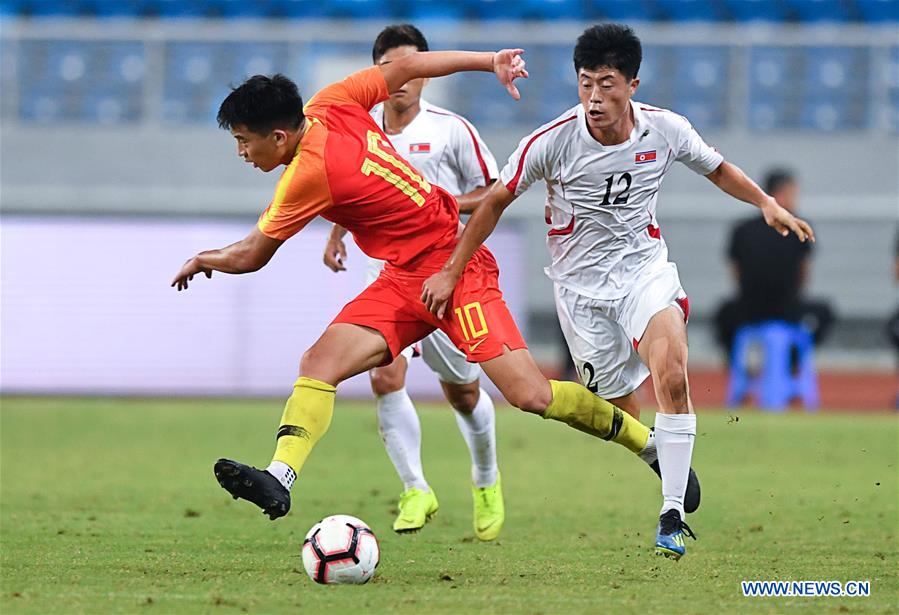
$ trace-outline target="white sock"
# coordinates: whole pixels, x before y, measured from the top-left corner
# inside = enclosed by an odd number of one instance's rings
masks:
[[[655,432],[652,428],[650,430],[647,443],[643,450],[638,453],[638,456],[642,459],[650,466],[658,460]]]
[[[279,461],[272,461],[266,469],[267,472],[271,474],[290,492],[297,476],[295,471],[286,463]]]
[[[692,414],[673,414],[657,413],[655,421],[655,438],[662,478],[662,492],[664,500],[661,513],[674,509],[680,513],[682,521],[685,517],[683,503],[689,472],[696,429],[696,416]]]
[[[404,485],[405,489],[416,488],[427,491],[429,488],[423,474],[420,451],[421,447],[421,431],[419,419],[412,401],[405,388],[377,397],[379,430],[388,455]]]
[[[487,487],[496,484],[498,470],[496,458],[495,417],[495,411],[493,403],[488,394],[481,388],[479,392],[479,399],[471,414],[465,414],[455,411],[456,421],[469,449],[472,462],[472,468],[471,472],[473,484],[477,487]]]

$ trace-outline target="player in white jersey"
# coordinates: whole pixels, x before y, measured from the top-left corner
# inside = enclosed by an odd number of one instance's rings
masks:
[[[659,188],[666,172],[676,160],[709,179],[724,192],[760,208],[768,224],[784,235],[793,232],[803,241],[815,239],[810,226],[784,209],[735,166],[706,144],[685,118],[675,113],[633,101],[642,54],[640,42],[629,27],[606,23],[586,29],[573,51],[581,104],[525,137],[472,217],[445,268],[426,282],[423,298],[434,313],[441,314],[467,260],[491,232],[505,208],[531,184],[542,179],[547,185],[546,220],[549,225],[547,243],[553,260],[546,272],[554,282],[556,303],[562,329],[585,386],[636,417],[640,414],[634,390],[651,374],[659,407],[655,420],[655,443],[662,481],[663,502],[655,546],[657,554],[678,558],[685,553],[684,538],[693,534],[682,519],[690,511],[688,481],[696,423],[688,388],[686,323],[690,307],[668,253],[655,216]]]
[[[388,100],[372,109],[371,115],[388,136],[396,150],[417,168],[428,181],[459,197],[460,213],[470,213],[487,186],[498,176],[496,161],[472,125],[459,116],[420,99],[425,80],[416,80],[405,85]],[[442,331],[437,330],[420,342],[422,358],[439,379],[447,399],[454,409],[457,422],[471,453],[475,534],[482,540],[492,540],[498,535],[504,520],[504,507],[496,458],[494,406],[488,394],[479,387],[480,366],[469,362]],[[438,509],[437,498],[425,479],[420,457],[421,439],[420,423],[414,405],[405,388],[405,377],[414,348],[408,347],[391,365],[370,370],[371,385],[377,400],[380,432],[389,456],[404,485],[393,530],[400,532],[418,531]],[[377,64],[389,62],[414,52],[428,50],[427,41],[416,27],[406,24],[386,27],[375,40],[372,60]],[[325,248],[324,263],[335,272],[345,269],[344,229],[335,225]],[[369,258],[367,265],[367,284],[376,279],[384,265],[383,261]]]

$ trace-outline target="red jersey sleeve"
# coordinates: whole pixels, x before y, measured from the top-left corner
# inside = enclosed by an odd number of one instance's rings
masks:
[[[325,129],[320,123],[308,118],[313,124],[293,159],[283,173],[278,183],[274,197],[270,204],[260,217],[257,226],[262,233],[273,239],[286,240],[301,230],[314,218],[332,205],[332,201],[324,162],[323,149],[325,137]]]
[[[389,98],[389,94],[386,83],[381,70],[377,65],[371,67],[354,73],[341,81],[327,86],[318,92],[307,104],[304,110],[305,113],[314,115],[316,111],[322,111],[332,104],[356,104],[368,111],[378,103]]]

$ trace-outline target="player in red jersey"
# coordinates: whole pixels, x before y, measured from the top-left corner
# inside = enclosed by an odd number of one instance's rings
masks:
[[[515,99],[520,97],[513,80],[527,76],[521,49],[496,52],[420,52],[358,72],[318,92],[304,108],[295,85],[285,77],[254,76],[233,91],[221,105],[217,121],[236,138],[240,157],[266,172],[285,164],[274,198],[248,237],[225,248],[203,252],[186,261],[171,285],[182,291],[199,272],[211,277],[213,271],[244,273],[258,270],[268,262],[280,245],[318,215],[346,228],[366,255],[387,261],[381,276],[345,307],[302,358],[299,377],[283,412],[273,461],[264,471],[223,458],[214,465],[218,483],[235,497],[251,501],[273,520],[289,512],[290,490],[308,454],[330,425],[337,383],[390,361],[404,348],[439,328],[444,331],[458,348],[481,367],[513,406],[544,417],[556,419],[597,437],[618,442],[639,455],[648,446],[648,428],[577,383],[547,381],[536,366],[501,296],[496,262],[487,248],[479,248],[470,260],[448,304],[445,317],[433,315],[421,299],[423,282],[440,269],[455,247],[460,229],[457,204],[451,194],[429,183],[395,151],[368,111],[411,79],[443,76],[462,71],[492,71]]]

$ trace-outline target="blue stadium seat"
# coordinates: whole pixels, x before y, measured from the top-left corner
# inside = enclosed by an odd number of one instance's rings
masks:
[[[3,0],[0,3],[0,17],[13,17],[21,15],[23,11],[24,0]]]
[[[87,122],[108,125],[114,124],[131,123],[138,121],[141,116],[142,97],[140,91],[128,91],[121,88],[112,88],[94,87],[83,93],[79,119]]]
[[[648,45],[643,47],[643,59],[639,73],[640,83],[635,96],[636,100],[655,106],[665,107],[672,104],[672,99],[670,95],[671,70],[668,69],[670,57],[670,47],[662,47],[655,45]]]
[[[308,0],[277,0],[272,8],[272,16],[295,19],[310,18],[318,18],[323,17],[326,13],[326,2],[319,2]]]
[[[846,4],[833,0],[786,0],[789,9],[798,21],[807,23],[818,22],[845,22],[850,20],[851,16]]]
[[[324,5],[325,16],[332,18],[373,19],[388,19],[395,16],[394,6],[391,2],[383,0],[328,0]]]
[[[581,4],[578,0],[520,0],[514,4],[518,19],[545,21],[567,19],[579,19],[583,18]]]
[[[749,113],[750,129],[761,131],[797,127],[799,107],[798,92],[793,83],[805,62],[800,49],[785,47],[755,47],[750,50],[749,101]]]
[[[709,2],[705,0],[655,0],[661,14],[665,19],[682,22],[711,22],[724,20],[727,16],[723,5],[719,2]]]
[[[46,87],[25,87],[20,90],[19,118],[25,122],[42,123],[50,123],[58,121],[63,118],[65,102],[64,98],[58,89]]]
[[[851,87],[851,83],[867,83],[869,73],[868,50],[863,48],[811,47],[804,50],[805,66],[800,84],[804,88],[803,105],[800,117],[800,125],[804,128],[832,131],[843,129],[857,129],[866,126],[868,122],[866,110],[868,99],[866,88]]]
[[[82,11],[81,3],[77,0],[23,0],[20,4],[20,8],[22,16],[39,17],[78,16]]]
[[[141,10],[142,0],[82,0],[83,10],[85,14],[92,17],[103,18],[137,17],[141,14]]]
[[[789,11],[783,0],[724,0],[725,7],[734,20],[743,22],[754,21],[781,22],[786,21],[789,16]]]
[[[699,130],[722,127],[727,121],[727,89],[730,56],[728,48],[717,46],[674,47],[673,59],[675,63],[673,83],[670,88],[674,95],[674,110],[688,117]]]
[[[211,3],[207,3],[202,0],[146,0],[141,9],[141,14],[148,16],[155,16],[167,18],[195,18],[216,16],[217,12],[215,4]]]
[[[885,78],[888,90],[888,100],[887,119],[889,128],[892,132],[899,133],[899,47],[891,47],[887,65],[881,68],[886,74]]]
[[[648,0],[584,0],[584,17],[590,20],[603,19],[611,21],[627,22],[636,21],[650,21],[662,18],[656,4]]]
[[[461,2],[446,2],[438,0],[414,0],[397,6],[397,13],[413,23],[421,21],[455,21],[469,18],[468,6]]]
[[[899,3],[895,0],[856,0],[857,9],[862,19],[870,23],[899,22]]]
[[[290,67],[295,60],[290,57],[287,43],[251,42],[227,43],[198,43],[178,42],[169,44],[166,49],[166,61],[163,116],[173,121],[208,122],[215,114],[209,110],[217,107],[228,91],[230,85],[237,85],[246,78],[255,74],[291,73]]]
[[[785,98],[752,97],[749,106],[749,128],[752,133],[769,132],[787,128],[793,128],[797,125],[795,105]]]

